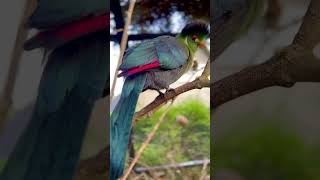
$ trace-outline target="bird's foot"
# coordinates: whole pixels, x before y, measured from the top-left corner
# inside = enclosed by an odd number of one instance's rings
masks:
[[[166,91],[166,93],[176,93],[176,90],[172,88],[167,88]],[[175,101],[176,97],[175,95],[172,99],[172,103]]]
[[[165,93],[164,93],[159,90],[156,91],[160,94],[156,97],[159,98],[164,98],[165,97]]]
[[[165,93],[171,92],[176,93],[175,89],[171,88],[167,88]]]

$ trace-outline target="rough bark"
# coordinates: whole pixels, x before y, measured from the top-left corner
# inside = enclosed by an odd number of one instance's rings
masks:
[[[320,41],[320,1],[312,0],[305,16],[302,24],[291,45],[290,45],[264,63],[246,68],[241,71],[231,75],[211,84],[211,108],[216,108],[223,104],[239,97],[269,87],[277,86],[286,87],[292,87],[295,83],[302,82],[320,82],[320,58],[313,55],[313,49]]]

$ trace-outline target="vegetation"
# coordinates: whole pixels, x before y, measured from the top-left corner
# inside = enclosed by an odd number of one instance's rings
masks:
[[[180,12],[184,14],[186,16],[197,18],[205,19],[209,20],[210,14],[209,8],[207,7],[210,7],[210,1],[204,0],[194,0],[186,1],[174,0],[166,1],[150,0],[146,0],[138,3],[137,9],[139,16],[140,16],[139,21],[140,24],[145,23],[152,23],[157,20],[162,19],[166,19],[168,21],[173,12]]]
[[[213,151],[213,173],[218,172],[222,169],[226,169],[237,173],[245,179],[252,180],[260,179],[261,180],[267,180],[271,179],[278,180],[288,179],[292,180],[311,179],[320,179],[319,164],[315,162],[319,160],[318,156],[319,150],[316,146],[305,144],[301,138],[295,132],[283,128],[288,126],[270,123],[271,124],[264,124],[257,128],[258,127],[238,128],[242,131],[235,131],[222,138],[218,139],[211,150]]]
[[[5,161],[4,160],[0,160],[0,175],[2,171],[2,169],[3,169],[5,165]]]
[[[148,145],[139,161],[139,166],[153,166],[164,165],[176,162],[182,162],[195,160],[210,159],[210,112],[209,108],[200,102],[195,100],[190,100],[182,104],[172,107],[168,113],[165,120],[162,124],[153,138],[152,142]],[[151,130],[156,122],[157,122],[163,111],[163,109],[155,113],[152,117],[143,119],[135,125],[134,140],[136,150],[140,147],[141,143],[145,140],[146,136]],[[189,174],[189,177],[194,176],[198,178],[202,167],[197,167],[190,170],[195,174]],[[180,169],[177,173],[177,174],[181,173]]]

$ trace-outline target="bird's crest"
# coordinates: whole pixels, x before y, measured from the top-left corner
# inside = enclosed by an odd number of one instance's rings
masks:
[[[194,22],[189,23],[185,26],[181,32],[181,35],[184,36],[190,35],[195,33],[199,33],[204,35],[207,36],[209,35],[209,30],[208,26],[206,22],[201,20],[195,20],[197,21],[192,21]]]

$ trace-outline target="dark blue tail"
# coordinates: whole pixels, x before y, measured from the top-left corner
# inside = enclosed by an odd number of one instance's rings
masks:
[[[1,180],[72,180],[79,158],[81,147],[94,103],[96,99],[100,98],[105,87],[109,75],[108,65],[109,65],[106,47],[106,36],[98,33],[93,35],[87,36],[63,46],[53,51],[49,58],[40,83],[38,95],[32,118],[24,132],[20,138],[14,150],[11,154],[3,171],[0,177]]]
[[[131,130],[132,120],[135,110],[139,95],[143,89],[145,82],[146,78],[146,74],[136,74],[138,75],[131,76],[126,79],[123,87],[120,99],[113,112],[111,116],[111,126],[110,149],[110,180],[115,180],[116,178],[120,178],[123,173],[124,168],[125,164],[126,153],[130,134]]]

